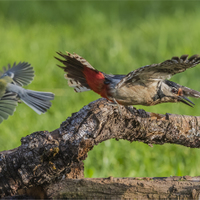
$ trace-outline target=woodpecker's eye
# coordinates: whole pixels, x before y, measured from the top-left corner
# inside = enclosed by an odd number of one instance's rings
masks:
[[[174,88],[172,88],[171,92],[173,93],[177,93],[177,90]]]

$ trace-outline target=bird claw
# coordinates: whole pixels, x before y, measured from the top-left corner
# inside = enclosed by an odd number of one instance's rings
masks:
[[[108,104],[112,106],[117,106],[120,116],[122,116],[122,112],[121,111],[120,106],[115,99],[112,100],[114,101]]]

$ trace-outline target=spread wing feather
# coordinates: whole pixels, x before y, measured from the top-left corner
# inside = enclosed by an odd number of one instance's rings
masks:
[[[28,85],[33,80],[34,76],[34,72],[33,68],[29,63],[25,62],[21,62],[17,64],[15,62],[12,67],[10,66],[12,65],[8,64],[8,68],[4,67],[3,68],[3,72],[0,72],[0,77],[6,76],[10,76],[13,80],[13,83],[19,85],[19,86]]]
[[[135,70],[131,72],[118,83],[117,87],[122,87],[124,84],[133,82],[136,80],[153,80],[158,79],[162,80],[169,79],[174,75],[182,72],[189,68],[195,67],[196,65],[200,63],[200,56],[198,55],[194,55],[189,58],[188,59],[188,55],[183,55],[180,57],[172,57],[171,60],[167,60],[161,63],[157,64],[148,65]]]

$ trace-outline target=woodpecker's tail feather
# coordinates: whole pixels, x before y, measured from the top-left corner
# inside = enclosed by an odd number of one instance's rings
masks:
[[[17,101],[16,94],[11,92],[8,92],[4,94],[0,99],[0,123],[3,123],[1,122],[9,117],[9,115],[13,115],[13,114],[18,103]]]
[[[29,90],[23,89],[23,92],[19,94],[18,94],[20,99],[31,108],[37,113],[39,114],[44,113],[51,107],[51,102],[49,101],[54,99],[54,94],[49,92],[41,92]]]
[[[67,54],[63,54],[62,52],[58,52],[56,53],[65,59],[63,60],[56,57],[55,58],[65,65],[64,67],[59,65],[58,66],[63,69],[65,70],[63,71],[68,72],[65,74],[65,78],[68,79],[68,84],[70,87],[74,87],[74,89],[76,92],[80,92],[87,91],[91,89],[88,84],[84,74],[84,69],[87,68],[91,69],[93,71],[99,72],[91,66],[85,59],[80,56],[76,54],[71,54],[67,52]]]
[[[4,70],[3,76],[10,76],[13,80],[14,83],[20,86],[28,85],[33,80],[34,76],[34,72],[33,68],[29,63],[25,62],[20,63],[16,64],[15,62],[12,67],[10,66],[12,65],[8,64],[8,69],[5,67],[3,68]]]
[[[67,74],[64,75],[64,76],[68,81],[68,85],[71,87],[73,87],[75,92],[82,92],[91,90],[91,89],[84,86],[78,81],[74,80],[75,79],[69,78],[68,79]]]

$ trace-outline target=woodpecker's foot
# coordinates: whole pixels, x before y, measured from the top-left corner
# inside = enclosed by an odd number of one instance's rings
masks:
[[[114,98],[112,103],[109,103],[109,105],[113,106],[117,106],[120,116],[122,116],[122,113],[119,105],[115,99]]]
[[[129,106],[125,106],[125,107],[129,112],[133,113],[133,106],[131,105],[127,105]]]
[[[108,104],[109,105],[113,106],[117,106],[118,104],[116,100],[114,99],[113,98],[111,102],[111,99]]]
[[[112,106],[116,106],[118,105],[114,102],[110,102],[112,103],[108,103],[108,105]]]

